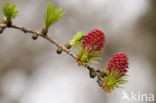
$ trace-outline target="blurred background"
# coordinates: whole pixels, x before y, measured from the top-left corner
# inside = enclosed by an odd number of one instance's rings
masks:
[[[130,77],[128,78],[129,82],[126,84],[124,89],[117,89],[110,94],[105,93],[98,85],[95,79],[91,79],[86,68],[82,67],[78,67],[74,60],[70,56],[65,53],[61,55],[57,55],[55,46],[42,38],[39,38],[35,41],[31,39],[31,34],[25,34],[19,30],[7,29],[0,36],[0,103],[132,103],[130,100],[122,99],[124,93],[131,97],[132,92],[138,95],[147,94],[149,97],[156,94],[156,43],[156,0],[0,0],[0,9],[2,5],[8,1],[12,1],[19,9],[19,14],[13,21],[14,24],[31,28],[40,31],[44,24],[44,12],[48,3],[50,2],[54,3],[58,7],[62,7],[65,12],[64,18],[52,26],[49,31],[49,35],[53,36],[57,40],[62,43],[69,42],[77,31],[83,31],[87,33],[96,28],[101,29],[106,34],[106,42],[102,61],[100,61],[101,65],[92,65],[101,70],[113,55],[118,52],[123,52],[127,54],[129,58],[129,73]],[[135,103],[145,103],[145,101],[132,101]],[[0,13],[1,20],[3,17],[2,10],[1,8]],[[154,102],[146,101],[146,103],[156,103]]]

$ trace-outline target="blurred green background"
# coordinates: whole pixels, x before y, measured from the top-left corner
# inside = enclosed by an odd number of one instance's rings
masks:
[[[0,9],[2,5],[8,1],[12,1],[19,9],[19,14],[13,21],[13,23],[21,26],[25,26],[37,30],[41,30],[44,24],[44,12],[48,3],[50,2],[54,3],[58,7],[62,7],[65,12],[64,18],[52,26],[49,31],[49,35],[53,36],[57,40],[63,43],[69,42],[77,31],[83,31],[87,33],[96,28],[103,30],[106,36],[106,42],[102,61],[100,61],[101,65],[92,65],[98,69],[102,69],[111,57],[118,52],[125,52],[129,58],[129,75],[130,75],[128,84],[126,84],[124,89],[116,89],[113,93],[109,94],[105,93],[98,85],[95,79],[90,79],[87,70],[82,67],[78,67],[73,59],[65,53],[61,55],[56,55],[56,47],[42,38],[35,41],[31,40],[31,34],[25,34],[20,31],[12,29],[6,29],[0,36],[0,103],[72,103],[131,103],[131,101],[126,100],[122,100],[123,92],[130,96],[132,92],[143,94],[156,94],[156,43],[156,0],[0,0]],[[145,101],[134,101],[134,103],[145,103]],[[2,8],[0,14],[0,18],[3,19]],[[146,103],[154,103],[152,102],[146,101]],[[73,52],[75,52],[73,48]]]

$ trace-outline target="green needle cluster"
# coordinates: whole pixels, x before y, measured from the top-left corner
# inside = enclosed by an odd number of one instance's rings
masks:
[[[11,21],[10,20],[14,18],[15,18],[18,13],[18,9],[17,9],[16,5],[15,5],[12,3],[6,2],[8,3],[4,4],[2,9],[3,9],[4,16],[8,19],[7,20]]]
[[[59,20],[63,17],[64,13],[62,10],[62,8],[55,8],[55,5],[51,3],[49,3],[47,7],[47,9],[44,15],[45,17],[45,28],[47,29],[53,24]]]

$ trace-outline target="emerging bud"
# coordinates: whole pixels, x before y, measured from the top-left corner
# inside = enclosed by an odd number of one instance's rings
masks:
[[[7,2],[7,3],[4,4],[2,8],[3,13],[7,20],[7,22],[11,23],[11,19],[15,18],[17,15],[19,11],[17,7],[15,7],[17,6],[12,3]],[[9,24],[8,26],[10,26]]]
[[[69,49],[75,46],[80,46],[80,45],[82,42],[85,36],[86,35],[88,35],[86,33],[82,32],[78,31],[80,32],[77,32],[77,34],[75,34],[72,40],[68,43],[64,44],[64,46],[68,49]],[[58,53],[56,54],[61,54],[63,50],[61,49],[63,48],[58,48],[56,52]]]
[[[116,54],[110,59],[105,72],[107,73],[107,77],[103,79],[102,84],[102,88],[105,90],[103,91],[110,92],[116,87],[117,88],[121,88],[121,86],[119,85],[124,84],[127,82],[129,82],[125,79],[129,76],[126,76],[128,65],[128,58],[126,54],[124,53],[118,53]]]
[[[75,34],[73,38],[70,42],[69,44],[73,47],[74,46],[79,46],[82,42],[84,38],[87,34],[83,32],[79,32],[81,31],[77,32],[77,34]]]
[[[100,30],[96,29],[94,30],[93,30],[85,36],[83,41],[81,45],[83,47],[81,48],[80,49],[80,54],[78,54],[77,59],[78,64],[81,65],[85,65],[83,64],[88,63],[97,62],[92,60],[92,59],[99,56],[99,53],[100,55],[104,46],[105,40],[105,36],[103,32]]]

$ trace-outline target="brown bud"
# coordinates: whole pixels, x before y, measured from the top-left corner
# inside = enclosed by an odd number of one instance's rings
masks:
[[[69,49],[73,46],[70,45],[70,43],[67,43],[63,45],[68,49]],[[57,50],[57,54],[61,54],[63,50],[62,48],[58,48]]]
[[[6,17],[4,17],[1,22],[3,24],[7,24],[8,21]]]
[[[61,54],[62,52],[62,48],[58,48],[56,52],[58,53],[56,54]]]
[[[32,39],[35,40],[39,37],[38,36],[35,32],[32,36]]]

